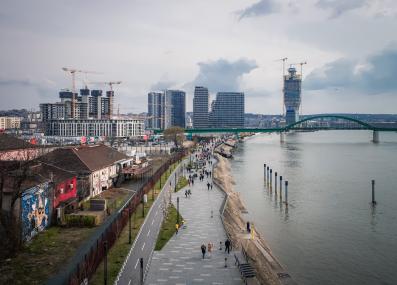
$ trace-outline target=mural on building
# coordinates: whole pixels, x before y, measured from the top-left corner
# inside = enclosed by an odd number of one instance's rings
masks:
[[[32,239],[37,233],[43,230],[50,225],[50,212],[51,208],[50,197],[50,190],[49,183],[47,182],[42,184],[35,186],[25,191],[21,199],[21,209],[22,237],[23,241],[28,241]]]

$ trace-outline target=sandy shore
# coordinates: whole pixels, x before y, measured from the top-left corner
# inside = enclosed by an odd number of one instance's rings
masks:
[[[227,159],[218,154],[214,154],[218,162],[214,170],[214,181],[228,196],[228,198],[224,213],[224,222],[225,228],[232,240],[233,247],[239,249],[244,248],[248,255],[252,260],[252,265],[256,268],[258,281],[262,284],[296,284],[289,278],[280,279],[276,273],[285,273],[285,270],[272,254],[264,239],[260,236],[259,232],[255,232],[255,238],[251,240],[251,236],[246,232],[246,222],[242,217],[242,212],[246,211],[245,207],[238,193],[233,190],[235,184],[234,179],[231,174],[230,163]],[[232,148],[222,144],[223,149],[230,148],[228,151]]]

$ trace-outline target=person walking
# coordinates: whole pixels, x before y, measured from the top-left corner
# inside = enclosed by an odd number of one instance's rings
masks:
[[[185,197],[188,198],[188,190],[185,190]]]
[[[177,233],[178,235],[179,225],[177,222],[175,226],[176,231],[176,235]]]
[[[250,233],[251,233],[251,228],[250,223],[251,222],[247,221],[246,225],[247,229],[247,232]]]
[[[210,259],[211,256],[213,245],[210,240],[207,246],[208,252],[208,256]]]
[[[208,182],[207,183],[207,187],[209,191],[210,189],[211,184]]]
[[[228,238],[225,242],[225,253],[226,251],[229,255],[230,253],[230,249],[231,243],[229,239]]]
[[[205,256],[206,250],[206,247],[203,243],[201,246],[202,257],[204,260]]]
[[[213,185],[212,182],[210,186],[211,190],[213,189]]]

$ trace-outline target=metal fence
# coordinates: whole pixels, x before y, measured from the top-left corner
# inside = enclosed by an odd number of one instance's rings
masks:
[[[92,277],[105,255],[105,248],[110,249],[114,244],[120,235],[124,227],[128,223],[129,215],[129,211],[134,212],[143,199],[143,195],[149,192],[160,178],[168,169],[172,164],[182,159],[185,154],[185,152],[175,154],[150,177],[145,184],[141,185],[136,194],[129,198],[119,211],[113,213],[77,251],[76,255],[72,259],[69,264],[56,276],[48,280],[46,284],[51,285],[57,285],[61,284],[68,285],[73,285],[88,284],[88,280]]]

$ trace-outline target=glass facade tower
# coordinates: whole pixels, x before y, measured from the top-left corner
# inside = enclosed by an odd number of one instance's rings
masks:
[[[299,121],[299,110],[301,102],[301,86],[302,80],[301,75],[297,74],[295,67],[290,67],[288,70],[288,75],[284,75],[284,102],[286,113],[286,124],[288,125]]]

